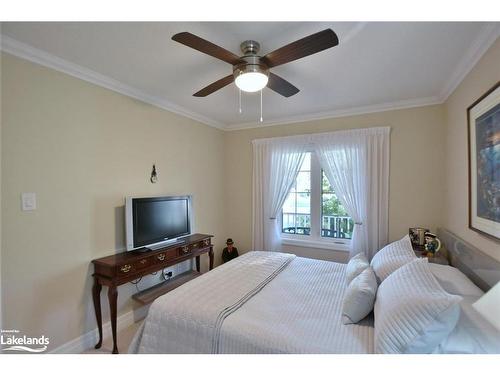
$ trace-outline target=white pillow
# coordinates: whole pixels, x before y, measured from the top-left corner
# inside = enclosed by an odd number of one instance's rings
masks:
[[[357,323],[368,315],[373,309],[375,299],[378,286],[375,275],[370,266],[364,270],[356,277],[352,281],[349,285],[344,296],[343,302],[342,319],[342,324],[350,324]]]
[[[485,293],[471,281],[468,277],[455,267],[444,265],[429,263],[430,270],[443,288],[445,290],[449,293],[464,296],[474,296],[479,297]]]
[[[450,333],[454,328],[459,318],[461,297],[449,294],[442,288],[431,272],[426,259],[418,259],[401,267],[384,280],[378,289],[374,310],[375,316],[375,353],[431,353]]]
[[[409,235],[407,235],[400,240],[390,243],[376,253],[372,259],[370,264],[374,271],[379,285],[383,280],[400,267],[416,259],[417,258],[413,250],[410,240]]]
[[[461,310],[459,320],[452,332],[445,338],[433,352],[441,354],[500,354],[500,336],[498,330],[482,317],[471,305],[480,297],[467,295],[460,303]]]
[[[350,284],[352,280],[360,274],[367,268],[371,265],[370,264],[364,253],[358,253],[350,259],[346,267],[346,278],[347,284]]]

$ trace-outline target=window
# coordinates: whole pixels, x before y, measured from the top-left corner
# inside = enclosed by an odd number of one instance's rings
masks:
[[[314,153],[307,153],[305,157],[295,182],[287,197],[282,209],[282,237],[289,241],[300,240],[303,245],[304,241],[314,243],[322,242],[330,248],[333,243],[346,245],[352,237],[353,227],[353,221],[337,197],[324,172],[320,167]]]
[[[321,236],[323,237],[352,239],[353,227],[354,223],[336,195],[328,180],[324,171],[321,171],[322,176],[321,191]]]
[[[283,233],[304,235],[309,235],[311,227],[311,154],[307,152],[294,185],[287,197],[282,210],[282,229]]]

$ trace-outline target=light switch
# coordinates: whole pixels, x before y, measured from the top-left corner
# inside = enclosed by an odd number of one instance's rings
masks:
[[[36,210],[37,207],[36,202],[36,194],[34,193],[22,193],[22,209],[23,211],[27,211]]]

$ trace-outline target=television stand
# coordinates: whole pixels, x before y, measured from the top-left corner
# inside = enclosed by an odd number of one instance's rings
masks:
[[[102,319],[100,293],[103,285],[108,286],[108,298],[110,309],[110,316],[113,339],[113,354],[118,354],[117,341],[117,300],[118,294],[117,287],[124,284],[160,270],[190,259],[195,258],[197,274],[200,274],[200,256],[207,253],[209,257],[209,270],[213,269],[214,256],[211,241],[212,235],[204,234],[194,234],[182,238],[182,242],[167,244],[162,248],[146,252],[142,252],[137,250],[125,252],[93,260],[94,270],[93,300],[99,334],[99,340],[95,347],[97,350],[102,344]],[[160,292],[166,293],[170,287],[174,286],[180,282],[188,282],[195,274],[189,276],[179,277],[172,285],[165,284],[163,289],[154,290],[148,299],[141,298],[148,303],[154,300],[154,296]]]

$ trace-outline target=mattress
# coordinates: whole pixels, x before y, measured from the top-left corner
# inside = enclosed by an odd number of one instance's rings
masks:
[[[221,353],[373,353],[373,314],[357,324],[345,325],[341,323],[342,304],[344,293],[347,287],[345,272],[346,264],[296,257],[275,279],[237,311],[228,317],[222,327],[221,342]]]
[[[373,317],[369,316],[359,324],[345,325],[341,323],[342,300],[347,286],[345,279],[345,264],[297,257],[287,254],[264,252],[250,252],[207,273],[156,300],[151,307],[147,317],[131,344],[128,352],[135,353],[373,353]]]

